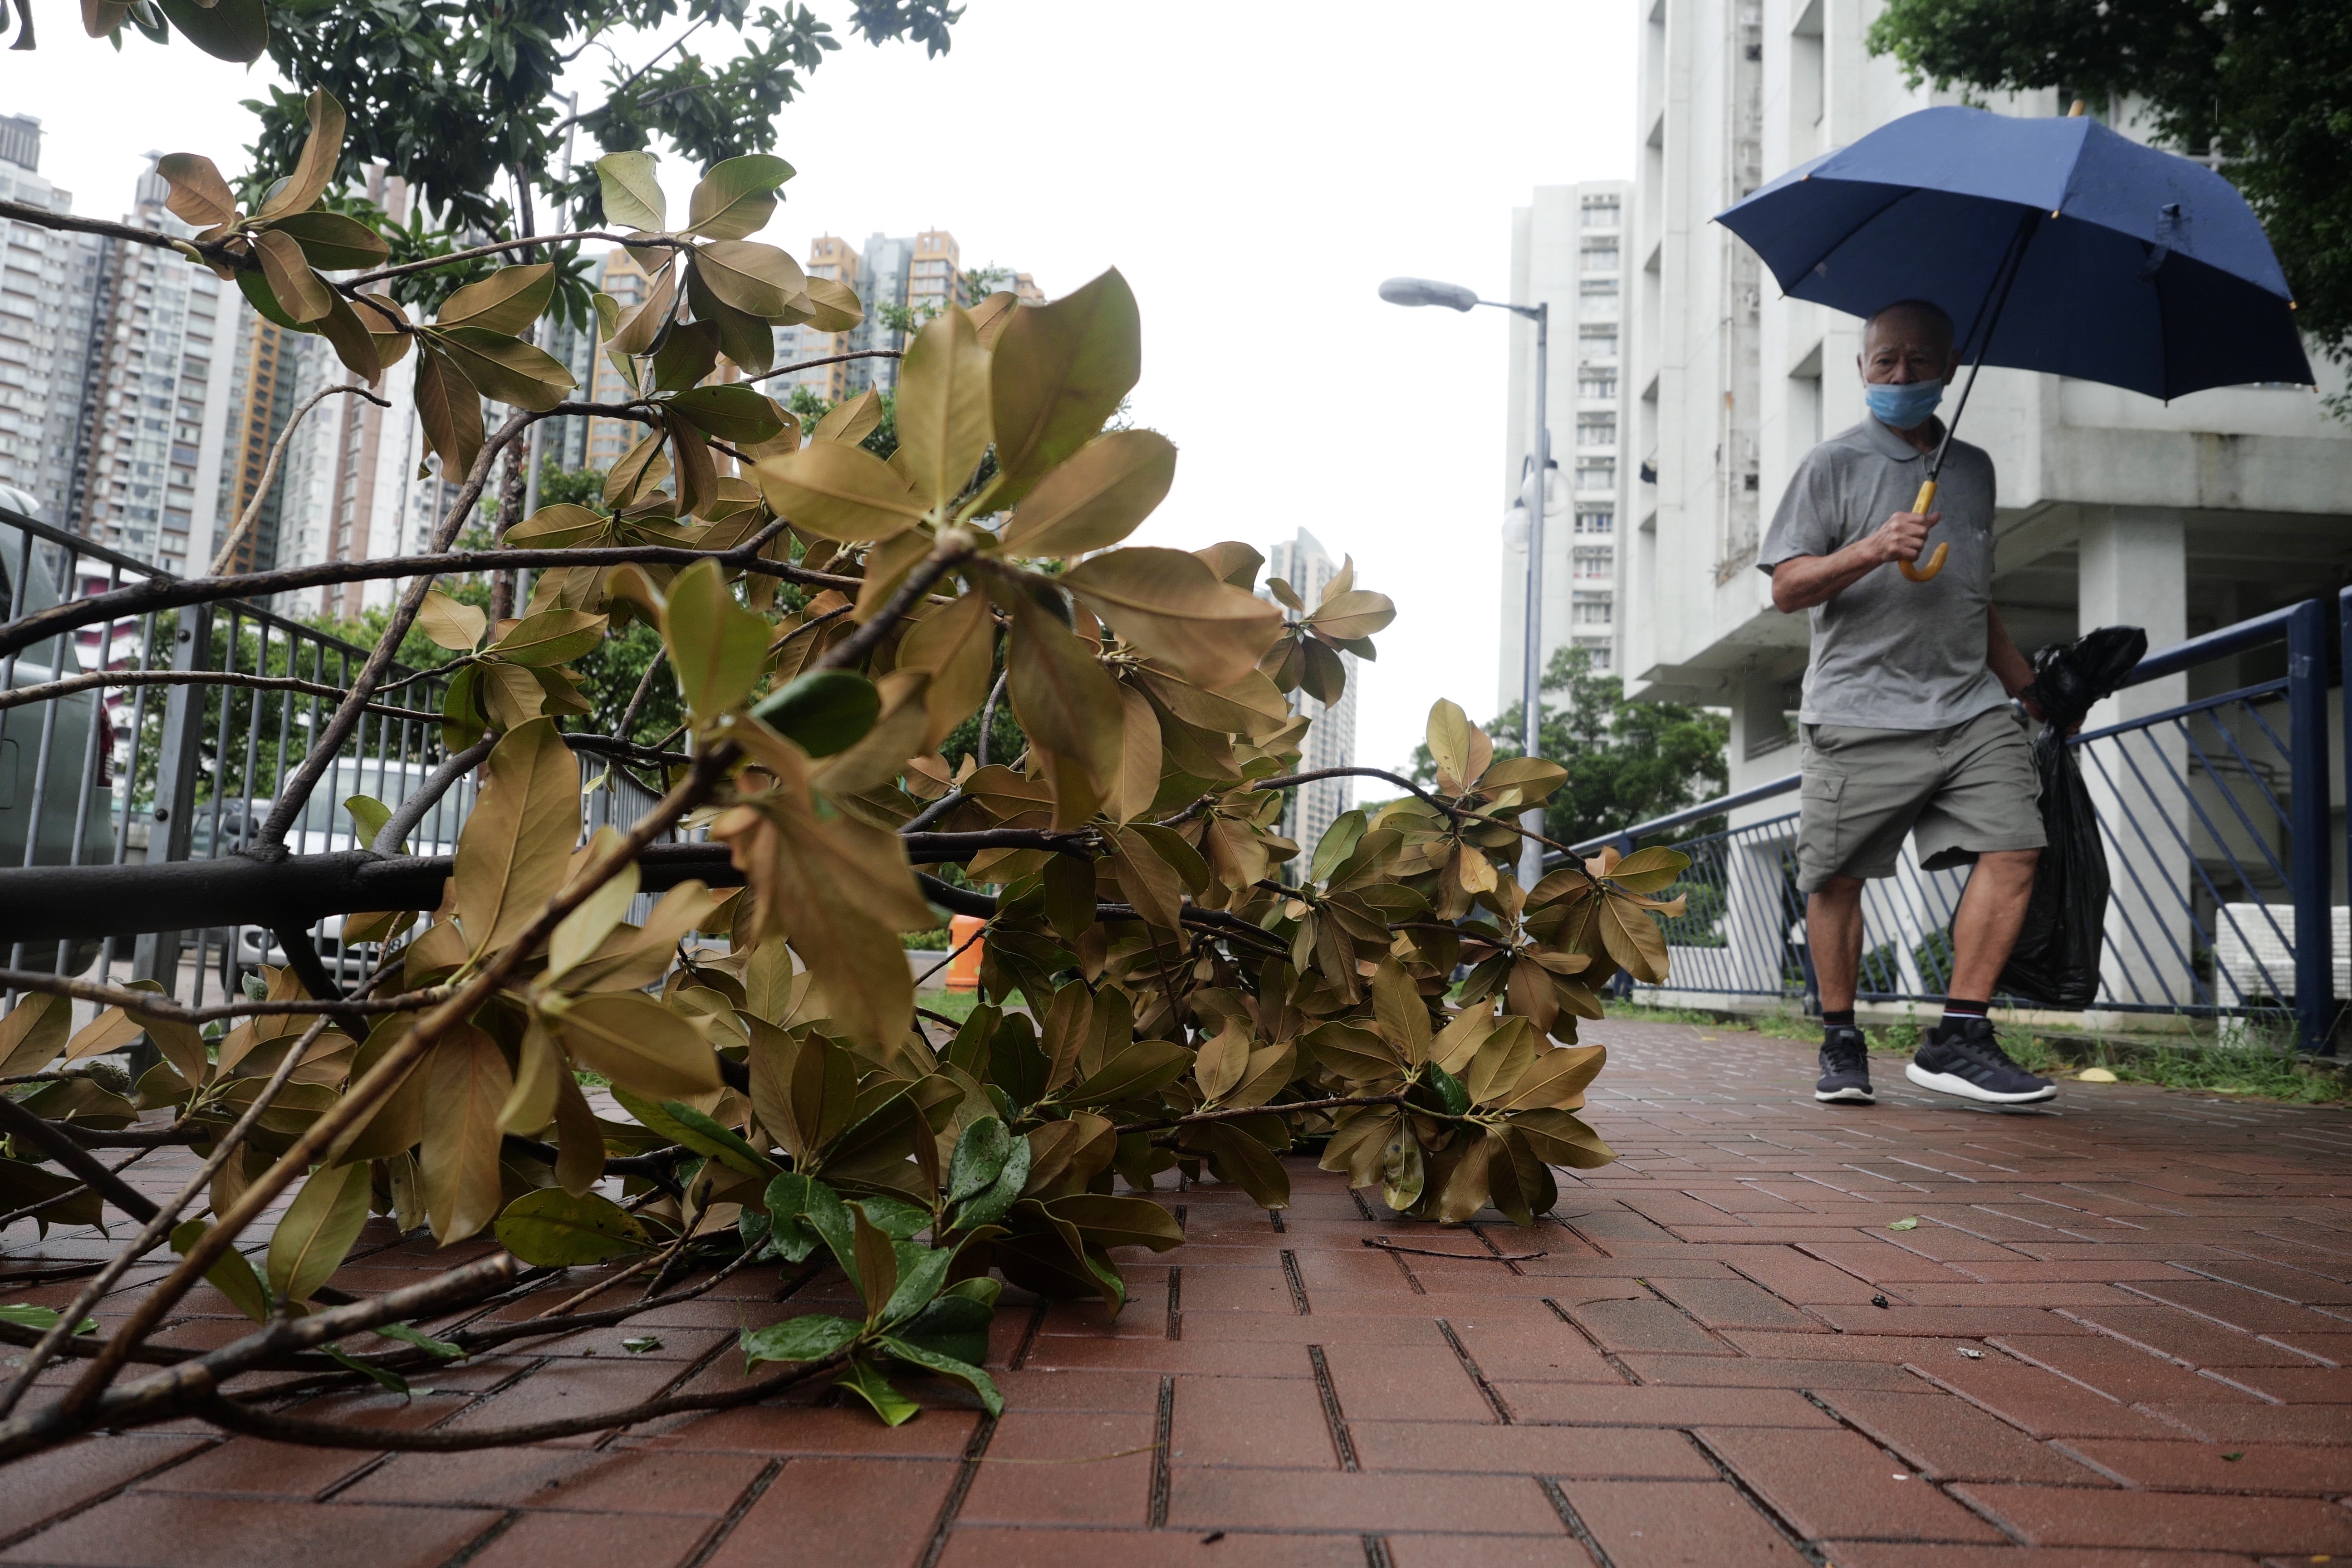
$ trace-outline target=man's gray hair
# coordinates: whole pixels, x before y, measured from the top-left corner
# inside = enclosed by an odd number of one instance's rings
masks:
[[[1866,342],[1870,331],[1883,317],[1898,312],[1922,315],[1938,324],[1945,337],[1948,348],[1957,347],[1957,332],[1952,318],[1943,308],[1930,300],[1914,298],[1895,300],[1882,306],[1864,320],[1864,338]]]

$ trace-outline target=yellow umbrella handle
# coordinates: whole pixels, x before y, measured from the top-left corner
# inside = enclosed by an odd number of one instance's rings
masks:
[[[1899,570],[1905,578],[1914,583],[1924,583],[1932,579],[1942,570],[1948,555],[1948,542],[1938,542],[1923,570],[1907,562],[1898,562]],[[1912,510],[1916,514],[1926,514],[1933,505],[1937,490],[1937,481],[1931,479],[1923,482]]]

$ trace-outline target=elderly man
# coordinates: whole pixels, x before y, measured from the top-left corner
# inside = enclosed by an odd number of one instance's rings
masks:
[[[1910,511],[1944,428],[1933,413],[1958,363],[1951,320],[1935,305],[1908,300],[1886,306],[1868,321],[1860,361],[1869,418],[1814,447],[1790,481],[1759,557],[1781,612],[1810,611],[1812,638],[1802,702],[1799,878],[1825,1022],[1817,1100],[1872,1103],[1867,1055],[1853,1013],[1864,931],[1861,900],[1864,879],[1893,876],[1906,834],[1926,869],[1973,864],[1951,931],[1952,969],[1941,1018],[1906,1070],[1913,1083],[1974,1100],[2011,1105],[2052,1099],[2055,1087],[2019,1068],[2001,1049],[1986,1013],[1993,986],[2017,937],[2044,837],[2022,710],[2011,704],[2032,674],[1990,601],[1995,473],[1984,451],[1955,440],[1942,468],[1936,512]],[[1918,561],[1932,538],[1950,547],[1945,567],[1927,583],[1906,582],[1895,564]]]

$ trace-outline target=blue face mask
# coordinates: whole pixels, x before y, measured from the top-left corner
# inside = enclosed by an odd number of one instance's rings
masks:
[[[1909,430],[1926,422],[1939,404],[1945,391],[1945,382],[1938,380],[1899,384],[1865,384],[1865,402],[1873,416],[1896,430]]]

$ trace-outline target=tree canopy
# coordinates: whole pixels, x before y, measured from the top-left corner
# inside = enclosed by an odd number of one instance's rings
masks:
[[[1916,81],[1990,90],[2053,89],[2115,105],[2139,100],[2158,138],[2185,153],[2221,155],[2221,167],[2260,215],[2298,301],[2298,325],[2336,360],[2352,353],[2352,214],[2343,195],[2352,185],[2352,8],[2297,0],[2219,5],[2209,0],[1890,0],[1868,34],[1874,52],[1894,54]]]

